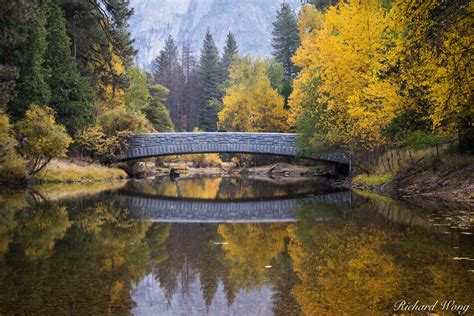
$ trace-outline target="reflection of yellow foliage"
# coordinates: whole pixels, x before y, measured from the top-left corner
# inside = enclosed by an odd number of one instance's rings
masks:
[[[287,235],[287,230],[288,224],[231,224],[219,225],[218,232],[224,239],[227,244],[223,245],[226,259],[230,265],[230,278],[241,287],[245,289],[250,289],[253,287],[257,287],[263,283],[267,271],[266,266],[271,264],[273,259],[285,248],[284,239]]]
[[[67,230],[72,224],[69,220],[67,211],[65,207],[45,205],[40,206],[33,211],[26,209],[22,211],[21,218],[19,225],[17,241],[21,243],[24,247],[25,254],[32,259],[41,259],[49,256],[55,245],[56,241],[62,239]]]
[[[292,258],[295,270],[302,281],[293,290],[295,297],[301,305],[303,314],[308,315],[317,315],[329,312],[363,314],[367,311],[382,311],[381,308],[385,307],[395,295],[398,288],[398,276],[401,272],[393,262],[393,258],[382,250],[384,244],[389,243],[389,236],[382,231],[371,229],[358,230],[352,225],[345,226],[342,230],[332,227],[320,225],[307,232],[304,240],[312,244],[306,244],[297,237],[294,230],[291,231],[292,240],[289,246],[289,252]]]
[[[120,281],[115,281],[115,282],[110,291],[111,302],[113,303],[118,302],[122,299],[122,297],[125,287],[124,289],[124,284]]]
[[[21,209],[26,207],[27,205],[26,197],[24,192],[18,193],[2,194],[8,192],[3,192],[0,195],[0,254],[1,254],[7,251],[10,242],[13,234],[13,232],[17,225],[17,222],[15,218],[15,214]]]
[[[177,187],[178,193],[180,197],[189,197],[203,199],[215,199],[219,191],[222,178],[217,177],[215,178],[196,178],[188,179],[184,181],[177,181]]]

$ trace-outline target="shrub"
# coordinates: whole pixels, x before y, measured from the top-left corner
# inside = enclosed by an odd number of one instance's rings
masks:
[[[28,174],[34,174],[42,169],[54,158],[65,157],[69,145],[72,141],[71,137],[67,134],[64,126],[56,123],[54,112],[51,108],[45,106],[33,105],[26,111],[25,118],[18,123],[18,129],[20,134],[21,142],[20,147],[22,155],[28,160],[27,167]]]
[[[10,124],[8,116],[1,107],[0,110],[0,182],[9,183],[23,182],[26,181],[26,162],[15,151],[16,140],[12,136],[11,124]]]
[[[128,138],[132,133],[153,132],[154,128],[148,120],[142,113],[130,112],[123,107],[119,107],[114,109],[106,111],[98,117],[98,124],[88,128],[79,135],[76,140],[80,147],[88,152],[92,156],[99,159],[102,162],[108,163],[112,162],[118,158],[126,147]]]

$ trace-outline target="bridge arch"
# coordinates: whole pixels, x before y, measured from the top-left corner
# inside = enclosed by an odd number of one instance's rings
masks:
[[[124,155],[120,160],[123,161],[153,157],[172,155],[203,153],[242,153],[274,155],[298,157],[325,161],[340,164],[349,164],[348,157],[342,153],[336,153],[326,154],[315,157],[309,157],[299,156],[296,149],[296,139],[297,135],[293,133],[268,133],[238,132],[179,132],[177,133],[159,133],[137,134],[132,136],[129,141],[129,145]]]

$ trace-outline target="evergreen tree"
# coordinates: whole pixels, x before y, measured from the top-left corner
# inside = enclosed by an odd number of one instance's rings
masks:
[[[160,85],[154,85],[149,88],[151,99],[148,107],[144,111],[148,119],[152,124],[156,131],[161,132],[167,132],[174,131],[174,126],[170,118],[169,112],[165,106],[166,99],[170,91],[164,87]]]
[[[129,85],[124,69],[131,65],[136,52],[133,48],[131,37],[128,31],[128,21],[134,11],[129,6],[129,0],[60,0],[61,6],[65,16],[67,32],[71,41],[71,49],[79,70],[82,75],[88,76],[100,95],[106,87],[112,87],[112,94],[119,89],[123,90]]]
[[[223,73],[222,77],[222,81],[226,81],[228,79],[229,71],[231,65],[234,57],[238,52],[237,42],[236,41],[233,33],[229,31],[226,41],[222,58],[221,62]]]
[[[320,11],[324,11],[330,6],[336,5],[338,1],[339,0],[311,0],[308,2],[312,4]]]
[[[73,134],[79,131],[92,122],[94,115],[93,95],[87,78],[80,76],[74,59],[71,54],[70,47],[70,42],[66,32],[65,22],[63,14],[59,5],[58,0],[51,0],[44,3],[49,3],[48,7],[46,28],[47,32],[47,48],[45,54],[44,66],[49,75],[47,82],[52,92],[49,104],[57,113],[58,122],[65,125],[69,133]]]
[[[192,53],[189,43],[184,43],[182,47],[182,53],[181,62],[184,76],[183,95],[183,107],[185,110],[184,114],[186,123],[184,130],[189,131],[193,131],[199,124],[199,103],[198,105],[199,97],[199,80],[197,68],[197,62]]]
[[[290,77],[294,77],[298,71],[297,67],[295,67],[291,59],[291,58],[295,53],[300,43],[300,40],[298,30],[297,19],[295,14],[288,3],[283,3],[277,13],[276,19],[273,23],[272,39],[273,55],[276,59],[278,61],[283,65],[285,76]]]
[[[47,75],[43,67],[46,46],[45,9],[47,4],[43,3],[41,7],[37,1],[15,3],[17,2],[5,3],[2,2],[0,12],[2,16],[0,55],[0,65],[4,65],[0,74],[0,81],[5,82],[5,87],[2,83],[2,91],[9,91],[5,97],[5,101],[11,100],[16,94],[16,97],[8,105],[8,109],[14,120],[17,120],[23,117],[26,110],[32,103],[45,103],[49,101],[50,92],[45,80]],[[19,77],[15,86],[12,85],[17,77]],[[13,94],[13,86],[17,91]]]
[[[172,70],[173,66],[177,61],[177,47],[171,34],[167,39],[164,48],[160,51],[159,55],[154,60],[152,64],[154,78],[157,83],[165,86],[169,89],[171,84],[172,78]]]
[[[217,110],[211,101],[220,97],[219,85],[221,74],[219,63],[219,56],[218,51],[212,36],[208,28],[201,51],[199,67],[200,94],[200,105],[199,128],[204,131],[215,131],[217,128]]]

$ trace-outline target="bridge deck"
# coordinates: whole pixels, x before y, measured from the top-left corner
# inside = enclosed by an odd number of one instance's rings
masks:
[[[129,142],[129,146],[122,160],[128,160],[159,156],[200,153],[246,153],[291,156],[298,156],[296,148],[296,139],[297,135],[293,133],[261,133],[239,132],[183,132],[181,133],[160,133],[138,134],[132,136]],[[343,153],[331,153],[313,157],[302,157],[305,158],[316,159],[343,164],[349,164],[348,156]]]

